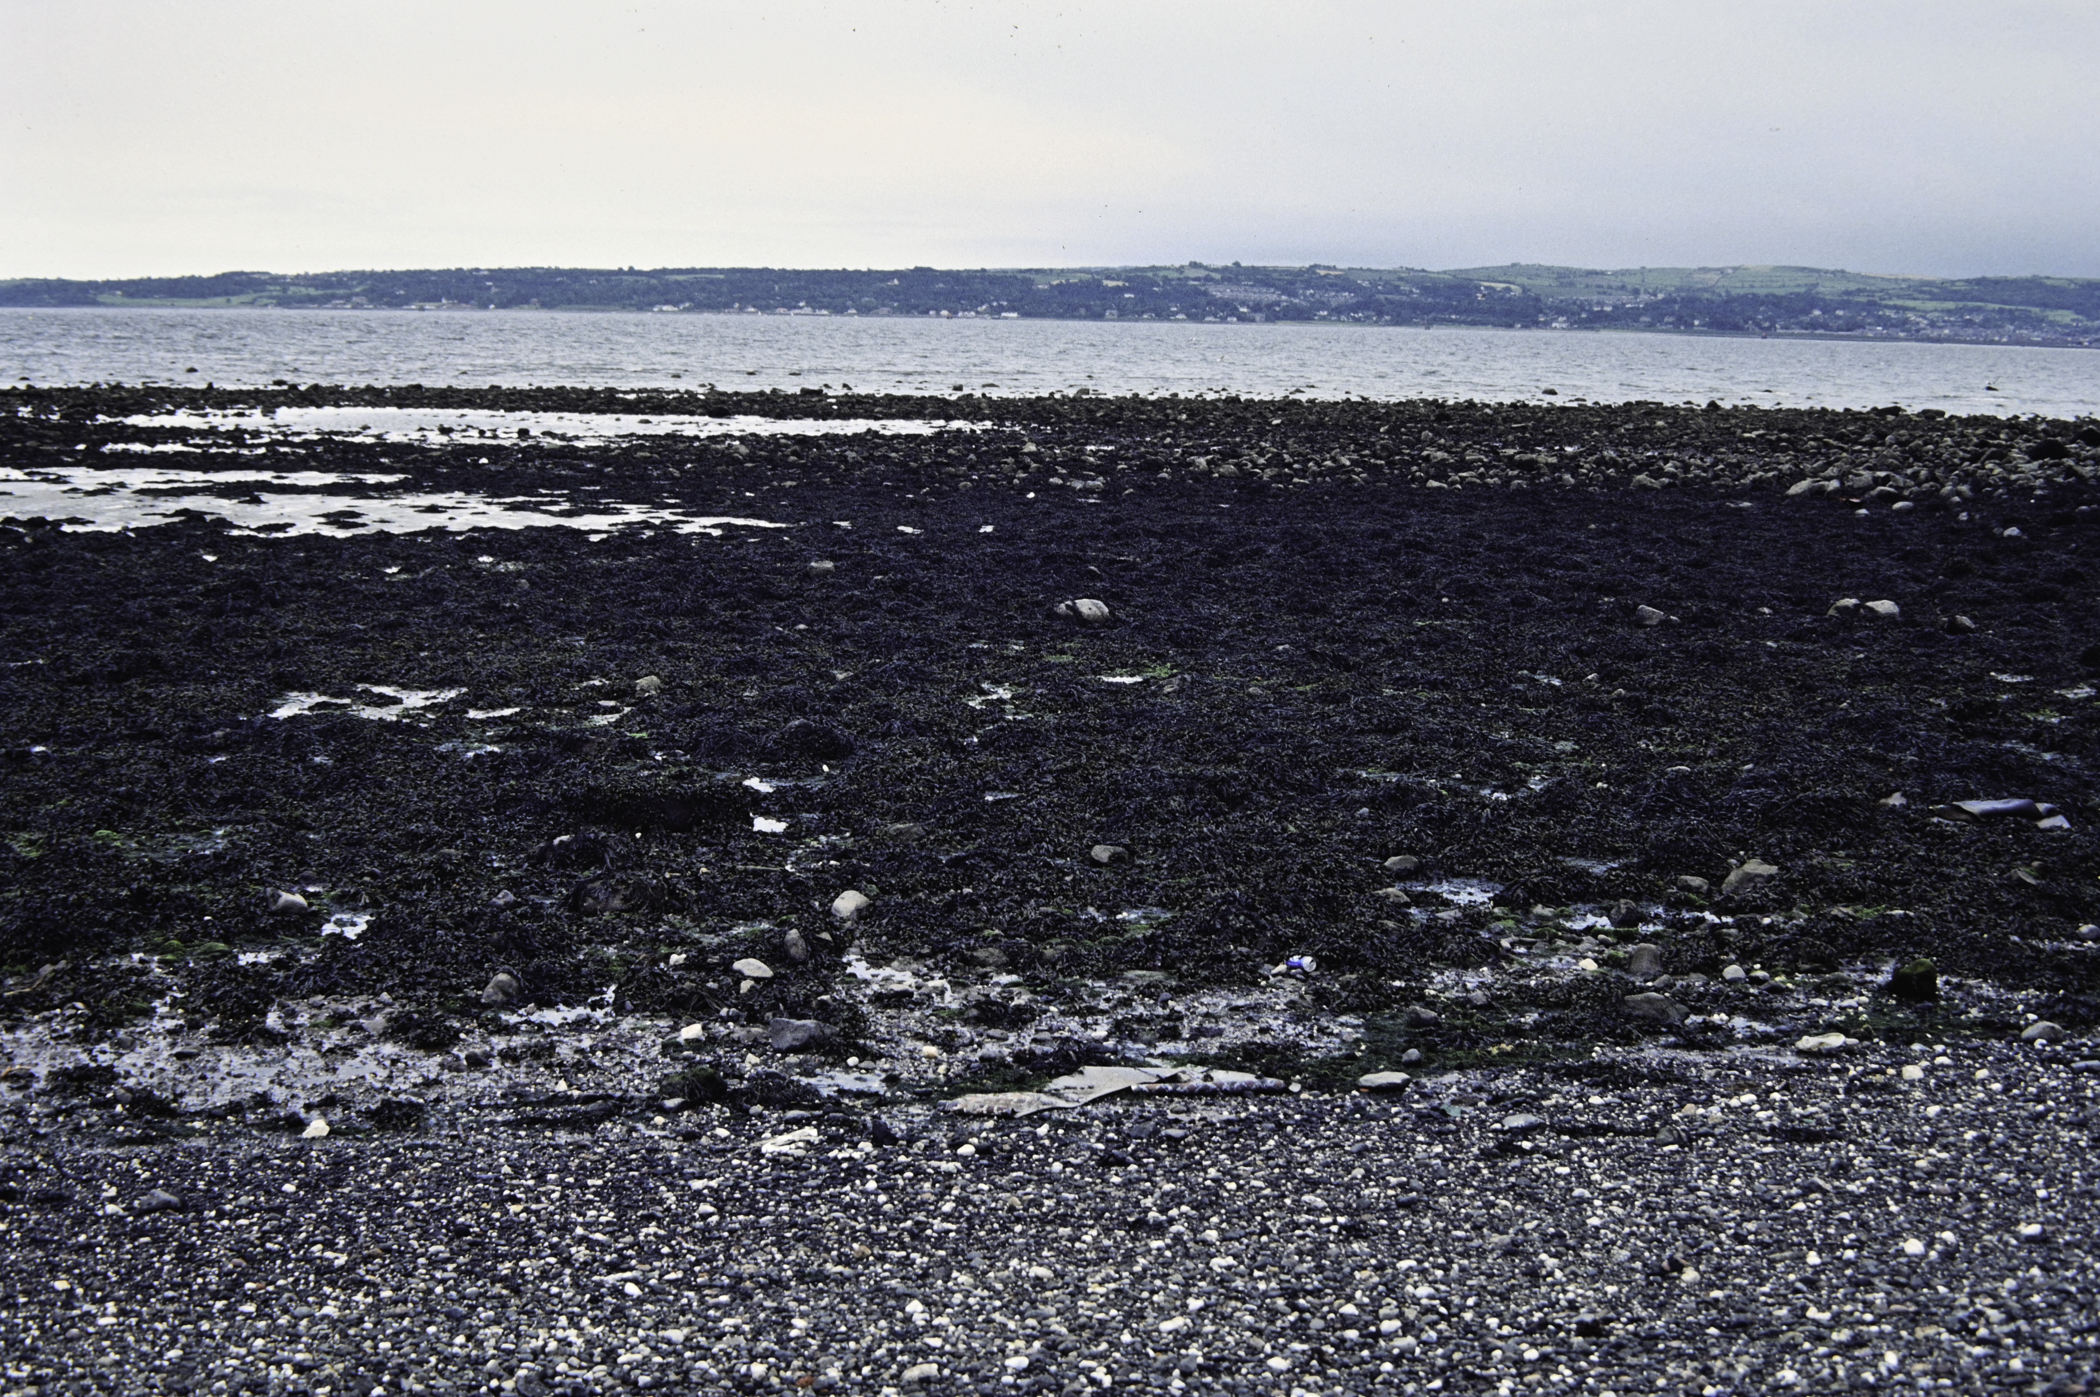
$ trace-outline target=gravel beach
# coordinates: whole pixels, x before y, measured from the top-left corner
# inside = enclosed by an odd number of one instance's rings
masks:
[[[2098,429],[2086,422],[1664,406],[282,388],[0,392],[0,491],[0,585],[0,1393],[1091,1391],[1743,1393],[1867,1388],[2080,1393],[2093,1367],[2093,1133],[2100,1128]]]

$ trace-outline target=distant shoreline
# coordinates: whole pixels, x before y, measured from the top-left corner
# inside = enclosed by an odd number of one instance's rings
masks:
[[[455,306],[440,308],[412,306],[331,307],[310,305],[161,303],[138,303],[56,306],[0,306],[0,314],[183,312],[257,312],[413,315],[609,315],[643,317],[664,315],[731,320],[778,319],[893,322],[1043,323],[1098,323],[1122,326],[1171,325],[1261,328],[1328,328],[1371,331],[1392,330],[1663,336],[1698,339],[1811,341],[1835,343],[1953,345],[1988,348],[2092,351],[2100,348],[2100,342],[1788,330],[1760,331],[1625,325],[1501,325],[1452,322],[1372,322],[1337,320],[1250,320],[1241,318],[1194,320],[1127,319],[1093,322],[1082,316],[1024,315],[1003,316],[884,313],[748,312],[709,309],[671,312],[619,306]]]

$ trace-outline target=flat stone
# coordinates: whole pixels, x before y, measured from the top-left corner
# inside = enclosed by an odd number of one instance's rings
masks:
[[[899,1378],[902,1382],[914,1384],[930,1381],[940,1376],[940,1369],[938,1364],[928,1362],[913,1365],[905,1369]]]
[[[1708,893],[1711,887],[1709,880],[1698,876],[1683,875],[1676,879],[1676,886],[1681,890],[1702,896]]]
[[[774,972],[765,962],[752,958],[744,958],[733,962],[730,968],[738,974],[748,979],[759,980],[773,978]]]
[[[1503,1131],[1511,1133],[1529,1133],[1545,1127],[1548,1123],[1546,1119],[1537,1115],[1528,1113],[1516,1113],[1504,1117],[1500,1123],[1500,1127]]]
[[[162,1188],[155,1188],[135,1203],[132,1207],[133,1213],[144,1214],[180,1210],[184,1205],[182,1199],[174,1193]]]
[[[1796,1051],[1807,1053],[1829,1053],[1841,1050],[1851,1041],[1842,1032],[1831,1032],[1822,1034],[1804,1036],[1795,1043]]]
[[[1655,627],[1668,619],[1668,613],[1644,604],[1637,606],[1634,614],[1637,624],[1643,627]]]
[[[1412,855],[1396,855],[1386,859],[1382,866],[1386,871],[1397,874],[1411,873],[1420,869],[1422,862],[1419,857]]]
[[[1361,1090],[1375,1092],[1403,1090],[1413,1079],[1410,1073],[1400,1071],[1381,1071],[1362,1075],[1357,1080],[1357,1087]]]

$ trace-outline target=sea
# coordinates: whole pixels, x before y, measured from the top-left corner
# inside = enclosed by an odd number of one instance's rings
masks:
[[[339,384],[775,388],[809,387],[922,395],[1157,394],[1612,403],[1646,401],[1860,408],[1890,405],[1967,414],[2085,417],[2100,412],[2100,350],[2012,346],[1586,331],[1379,327],[1337,324],[1098,321],[688,313],[123,308],[0,311],[0,382],[69,385],[96,383]]]

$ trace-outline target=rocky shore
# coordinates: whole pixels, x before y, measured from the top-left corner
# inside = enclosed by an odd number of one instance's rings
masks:
[[[5,1391],[817,1389],[1818,1392],[1858,1386],[2075,1391],[2089,1368],[2099,891],[2094,847],[2100,431],[2089,423],[1671,407],[970,398],[284,388],[15,390],[0,395],[0,488],[66,504],[0,520],[0,1209]],[[269,412],[330,406],[481,415],[415,440],[275,425]],[[682,435],[680,419],[947,420],[926,434]],[[397,531],[400,514],[462,497],[581,525]],[[631,416],[635,435],[562,441],[551,413]]]

